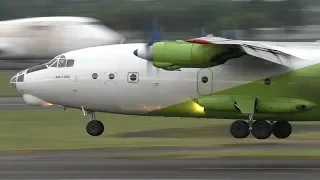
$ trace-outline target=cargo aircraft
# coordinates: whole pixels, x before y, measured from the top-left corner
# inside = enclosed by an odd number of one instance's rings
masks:
[[[40,17],[17,19],[0,21],[0,60],[50,60],[57,55],[66,52],[78,49],[97,46],[122,43],[125,39],[124,37],[115,31],[105,26],[97,19],[86,17],[54,16],[52,17]]]
[[[131,115],[150,116],[235,119],[230,128],[231,135],[235,138],[246,138],[251,134],[258,139],[266,139],[273,135],[278,138],[288,138],[292,132],[290,121],[318,121],[320,117],[320,96],[316,94],[320,91],[320,44],[316,42],[303,43],[287,42],[270,42],[235,40],[209,36],[181,41],[153,41],[149,43],[119,44],[87,48],[63,53],[57,56],[47,63],[27,69],[15,75],[10,82],[22,95],[26,103],[37,106],[59,105],[68,108],[74,108],[82,110],[84,114],[88,114],[90,118],[86,128],[89,135],[98,136],[104,132],[104,125],[95,116],[95,112],[104,112]]]

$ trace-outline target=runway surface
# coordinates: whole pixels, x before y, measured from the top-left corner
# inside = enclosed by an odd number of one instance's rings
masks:
[[[13,110],[30,109],[36,109],[41,108],[39,107],[29,105],[25,103],[22,97],[1,97],[0,100],[0,110]],[[59,108],[57,107],[41,107],[42,108]]]
[[[66,152],[29,153],[9,154],[4,154],[0,155],[0,177],[6,179],[115,179],[203,179],[232,180],[267,180],[271,179],[275,180],[279,179],[302,180],[316,179],[320,173],[320,160],[279,160],[275,159],[263,160],[235,159],[231,160],[223,159],[109,159],[105,156],[107,153],[100,149],[100,153],[96,151],[97,155],[90,151],[78,152],[74,152],[70,151]]]

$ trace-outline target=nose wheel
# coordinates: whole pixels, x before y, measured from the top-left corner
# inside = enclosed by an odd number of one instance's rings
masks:
[[[89,121],[86,127],[87,133],[92,136],[100,136],[104,131],[104,127],[103,123],[97,120],[93,120]]]
[[[89,115],[90,119],[90,120],[87,125],[86,128],[88,134],[92,136],[101,136],[99,135],[103,134],[104,130],[104,126],[102,122],[98,120],[96,120],[95,115],[95,113],[91,111],[88,111],[87,114]]]

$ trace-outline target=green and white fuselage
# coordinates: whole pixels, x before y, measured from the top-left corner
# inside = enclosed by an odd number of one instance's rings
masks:
[[[181,67],[179,71],[173,71],[150,66],[148,60],[139,57],[134,54],[135,49],[145,48],[145,44],[125,44],[95,47],[65,53],[57,57],[49,63],[30,72],[29,69],[21,72],[12,78],[11,82],[23,96],[26,102],[33,105],[57,104],[61,106],[81,109],[88,112],[105,112],[123,114],[150,116],[183,117],[234,119],[248,119],[248,115],[254,115],[254,120],[293,121],[315,121],[320,120],[320,97],[318,93],[320,89],[320,44],[315,43],[301,44],[293,43],[287,44],[281,46],[286,53],[294,57],[291,61],[282,63],[259,58],[246,53],[239,57],[229,59],[221,64],[208,67],[195,68],[189,67]],[[74,60],[74,64],[69,67],[57,67],[55,61],[61,60]]]

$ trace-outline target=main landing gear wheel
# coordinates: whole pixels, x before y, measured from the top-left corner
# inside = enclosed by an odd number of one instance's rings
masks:
[[[272,132],[273,130],[273,135],[278,138],[281,139],[282,139],[286,138],[290,136],[292,132],[292,127],[290,123],[286,121],[277,121],[274,125],[273,123]]]
[[[254,137],[258,139],[266,139],[270,137],[272,133],[272,126],[267,122],[263,120],[258,120],[254,122],[252,126],[252,132],[251,132]]]
[[[89,135],[90,134],[92,136],[97,136],[101,135],[104,131],[104,127],[103,123],[97,120],[91,120],[87,125],[86,129]]]
[[[235,138],[246,138],[250,133],[249,129],[249,125],[246,121],[240,120],[236,120],[238,121],[233,122],[231,126],[230,127],[230,131],[231,135]]]

